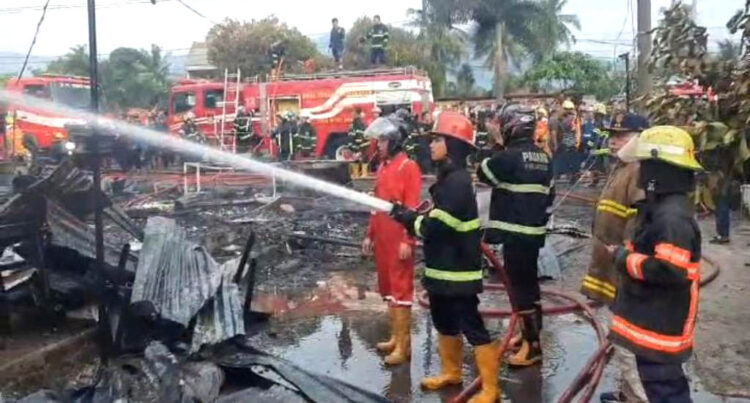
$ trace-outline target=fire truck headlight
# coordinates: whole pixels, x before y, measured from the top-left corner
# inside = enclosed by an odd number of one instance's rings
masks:
[[[55,132],[54,136],[56,139],[60,139],[64,138],[64,134],[61,132]]]
[[[75,150],[76,146],[74,142],[71,142],[69,141],[64,144],[65,150],[69,152],[73,152]]]

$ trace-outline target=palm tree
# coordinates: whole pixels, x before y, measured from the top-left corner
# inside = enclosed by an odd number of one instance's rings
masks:
[[[560,44],[568,46],[575,42],[575,37],[572,32],[570,27],[574,27],[577,31],[581,29],[580,21],[576,14],[563,14],[562,10],[565,6],[568,0],[542,0],[542,7],[544,11],[544,23],[535,29],[540,36],[540,45],[539,52],[535,52],[537,60],[551,56]]]
[[[524,53],[533,52],[540,48],[540,34],[538,28],[545,24],[547,14],[541,3],[537,1],[527,0],[478,0],[473,8],[471,18],[476,24],[474,39],[475,50],[478,56],[487,56],[488,66],[494,67],[495,75],[495,94],[498,99],[504,96],[503,79],[506,75],[508,62],[513,61],[518,62]]]
[[[469,95],[473,92],[475,81],[473,70],[469,64],[464,63],[461,66],[456,76],[456,82],[459,87],[460,85],[459,91],[463,94]]]
[[[455,67],[465,55],[465,46],[467,39],[467,34],[453,26],[453,19],[451,14],[453,10],[449,5],[456,0],[431,0],[424,3],[425,8],[420,10],[408,10],[413,18],[412,25],[419,27],[419,34],[417,38],[420,47],[425,54],[425,60],[431,61],[426,68],[431,76],[434,92],[439,96],[443,95],[447,78],[447,72]]]
[[[719,50],[718,55],[719,60],[728,62],[735,61],[739,60],[741,53],[741,47],[739,42],[735,42],[730,39],[726,39],[724,40],[718,41]]]

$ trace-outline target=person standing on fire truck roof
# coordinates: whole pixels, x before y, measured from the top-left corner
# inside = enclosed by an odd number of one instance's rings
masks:
[[[536,127],[535,110],[515,104],[506,106],[500,113],[501,132],[505,149],[482,161],[477,171],[478,180],[493,187],[490,208],[490,217],[485,236],[489,244],[503,244],[503,255],[510,282],[513,310],[521,315],[521,347],[517,354],[508,360],[511,366],[529,366],[541,362],[542,356],[540,337],[542,322],[541,296],[538,278],[538,263],[539,249],[544,246],[549,215],[548,210],[554,199],[554,189],[552,183],[553,172],[549,156],[533,142],[533,137]]]
[[[389,31],[387,26],[382,23],[379,15],[375,15],[373,19],[374,24],[366,36],[370,43],[371,53],[371,64],[376,66],[379,65],[384,65],[386,62],[386,52],[389,41]]]
[[[414,256],[413,249],[417,242],[400,224],[383,212],[377,212],[372,215],[362,247],[363,252],[366,256],[372,254],[373,248],[377,267],[379,291],[384,300],[388,301],[391,330],[390,340],[377,344],[377,350],[388,354],[384,363],[391,365],[397,365],[406,361],[411,355],[410,335],[411,315],[414,287]],[[403,149],[403,144],[407,134],[404,122],[395,116],[377,118],[365,131],[365,136],[370,139],[376,139],[381,163],[377,173],[374,190],[376,197],[412,208],[416,208],[420,201],[421,189],[421,173],[416,163],[408,158]]]
[[[623,277],[612,310],[614,315],[609,338],[615,343],[633,352],[636,356],[637,369],[650,402],[690,402],[690,388],[681,364],[692,355],[695,324],[697,320],[700,280],[701,236],[689,194],[695,190],[695,172],[703,169],[694,156],[694,143],[689,133],[674,126],[658,126],[646,130],[623,147],[618,154],[625,161],[640,160],[638,185],[645,191],[646,201],[638,210],[634,240],[623,246],[608,246],[616,268]]]
[[[424,245],[425,271],[422,283],[428,294],[432,320],[439,333],[438,345],[442,368],[441,374],[423,379],[421,383],[423,388],[434,390],[462,383],[463,334],[473,346],[483,389],[470,402],[496,402],[500,395],[498,380],[498,344],[493,342],[478,310],[479,301],[477,294],[482,293],[481,242],[480,223],[475,193],[470,174],[467,170],[467,158],[474,150],[475,131],[469,119],[456,112],[443,112],[437,118],[432,134],[431,155],[438,168],[437,182],[429,188],[434,207],[431,211],[421,214],[403,205],[395,204],[391,215],[412,233],[422,238]]]
[[[332,18],[332,29],[330,33],[329,42],[329,47],[331,50],[334,59],[337,65],[339,70],[343,69],[342,61],[345,42],[345,32],[344,28],[340,27],[339,24],[338,18]]]

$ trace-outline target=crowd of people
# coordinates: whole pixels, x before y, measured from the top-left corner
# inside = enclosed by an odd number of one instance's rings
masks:
[[[154,169],[165,169],[174,166],[177,162],[177,158],[174,153],[152,147],[146,143],[136,141],[126,136],[119,136],[116,140],[113,151],[113,159],[122,171],[146,171]],[[134,110],[120,114],[120,120],[136,126],[140,126],[165,133],[169,131],[167,115],[164,110]],[[197,125],[194,129],[197,133]]]
[[[538,106],[511,104],[473,115],[486,125],[491,153],[470,166],[470,155],[477,155],[477,123],[459,111],[441,111],[424,135],[429,141],[429,155],[436,172],[436,182],[429,188],[430,203],[419,203],[421,185],[419,164],[407,156],[406,143],[413,129],[406,111],[376,118],[363,133],[365,139],[376,140],[378,160],[374,190],[376,196],[395,204],[391,212],[374,212],[362,243],[362,253],[375,258],[379,291],[388,304],[391,332],[390,338],[376,345],[389,367],[408,363],[411,351],[411,308],[414,296],[414,249],[421,238],[425,263],[422,284],[427,293],[432,321],[437,331],[441,373],[421,380],[423,389],[436,390],[463,383],[463,339],[472,345],[482,387],[470,402],[496,402],[500,396],[498,342],[491,337],[478,310],[478,295],[483,290],[482,242],[503,255],[512,307],[520,319],[520,333],[510,341],[515,354],[507,360],[511,367],[539,366],[543,358],[541,332],[543,319],[537,257],[545,242],[548,221],[555,196],[554,176],[581,175],[580,153],[610,149],[611,172],[595,211],[592,260],[582,286],[582,293],[607,305],[613,313],[609,337],[616,347],[616,354],[632,359],[649,402],[690,402],[690,387],[681,365],[692,355],[700,277],[700,232],[692,212],[691,192],[695,191],[696,173],[704,169],[695,158],[695,149],[691,135],[677,126],[650,126],[645,118],[616,108],[610,120],[604,106],[577,108],[569,99],[551,107],[551,118]],[[481,225],[471,172],[492,189],[488,223]],[[623,401],[619,391],[601,395],[602,402]]]

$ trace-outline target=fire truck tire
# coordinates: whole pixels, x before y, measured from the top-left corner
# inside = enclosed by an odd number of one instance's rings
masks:
[[[351,157],[353,153],[349,147],[350,146],[344,145],[339,147],[336,151],[334,160],[339,161],[349,161],[353,158]]]
[[[348,146],[350,139],[347,133],[331,133],[329,136],[324,149],[324,156],[328,159],[337,159],[337,155],[339,151],[342,146]]]

